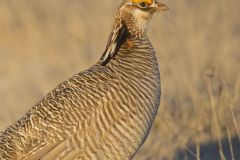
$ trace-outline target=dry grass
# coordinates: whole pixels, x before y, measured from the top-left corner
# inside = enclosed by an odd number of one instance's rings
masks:
[[[240,11],[236,7],[240,5],[240,1],[236,0],[189,0],[183,1],[174,0],[166,2],[171,10],[155,17],[150,27],[149,36],[157,52],[161,67],[161,71],[163,92],[161,106],[155,125],[147,141],[135,159],[142,160],[168,160],[172,159],[179,160],[191,159],[212,160],[240,160],[240,138],[240,76],[239,72],[240,64],[240,23],[239,19]],[[38,0],[0,0],[0,102],[0,131],[19,118],[42,97],[59,83],[76,73],[87,68],[98,60],[104,49],[112,24],[116,8],[120,2],[107,0],[98,1],[76,0],[50,0],[46,1]]]

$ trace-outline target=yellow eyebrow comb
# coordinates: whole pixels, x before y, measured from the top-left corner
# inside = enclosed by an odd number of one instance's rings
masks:
[[[153,2],[153,0],[132,0],[133,3],[145,2],[151,5]]]

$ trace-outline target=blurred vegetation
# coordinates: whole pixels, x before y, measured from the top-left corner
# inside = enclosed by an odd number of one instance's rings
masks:
[[[152,20],[148,34],[157,52],[161,68],[162,87],[163,92],[160,110],[153,129],[144,146],[136,156],[136,160],[189,160],[193,159],[210,160],[239,160],[240,156],[240,76],[239,72],[240,66],[240,23],[239,19],[240,11],[236,6],[240,6],[240,0],[187,0],[183,1],[175,0],[163,1],[169,6],[170,11],[161,13]],[[49,0],[45,1],[39,0],[0,0],[0,7],[0,121],[0,131],[18,119],[39,100],[61,82],[72,75],[89,67],[100,58],[111,30],[115,13],[120,1],[103,0],[99,1],[75,0]]]

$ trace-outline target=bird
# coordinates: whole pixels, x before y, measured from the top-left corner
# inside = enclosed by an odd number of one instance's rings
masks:
[[[107,42],[106,48],[98,61],[85,71],[81,71],[59,85],[45,96],[24,115],[17,121],[0,133],[0,160],[66,160],[131,160],[139,150],[145,141],[152,127],[157,114],[160,103],[161,91],[161,87],[159,66],[155,51],[147,35],[148,25],[154,14],[168,9],[167,5],[162,3],[157,0],[123,0],[120,4],[114,22],[111,33]]]

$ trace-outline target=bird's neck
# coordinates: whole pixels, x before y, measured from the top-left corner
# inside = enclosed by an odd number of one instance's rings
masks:
[[[114,24],[113,30],[110,35],[106,48],[99,62],[100,65],[106,65],[115,58],[115,56],[119,54],[119,51],[123,48],[127,50],[137,48],[138,45],[142,45],[149,44],[150,47],[152,47],[146,35],[147,34],[143,32],[141,33],[142,35],[140,36],[135,34],[131,34],[133,33],[129,31],[129,27],[127,27],[125,23],[116,21],[115,26]]]
[[[114,66],[121,66],[126,64],[132,66],[132,69],[136,69],[141,66],[142,67],[149,67],[153,69],[158,69],[158,64],[156,56],[155,51],[153,48],[151,43],[146,35],[139,39],[134,38],[130,37],[129,36],[119,49],[118,53],[113,57],[109,63],[109,65]]]

